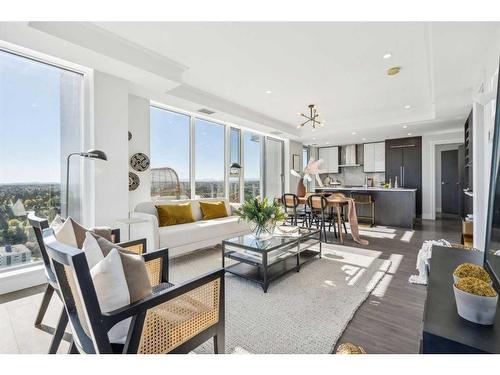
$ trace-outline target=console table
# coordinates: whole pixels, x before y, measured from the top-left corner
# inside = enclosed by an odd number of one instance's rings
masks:
[[[488,326],[481,325],[470,322],[460,317],[457,312],[453,288],[453,271],[460,264],[468,262],[483,265],[483,253],[445,247],[433,246],[432,257],[430,261],[430,271],[427,289],[427,294],[423,322],[423,334],[420,351],[424,354],[437,353],[443,354],[450,353],[476,353],[500,353],[500,311],[497,311],[495,324]]]

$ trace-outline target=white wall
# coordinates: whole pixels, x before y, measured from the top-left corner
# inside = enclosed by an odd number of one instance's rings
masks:
[[[94,88],[93,95],[94,117],[91,139],[93,139],[94,147],[105,152],[107,156],[108,161],[89,161],[92,165],[94,183],[90,184],[94,198],[91,202],[94,219],[92,225],[114,225],[117,219],[128,217],[128,151],[128,132],[128,83],[124,80],[104,73],[94,72]]]
[[[134,95],[129,95],[128,122],[128,128],[132,135],[132,139],[128,142],[129,158],[137,152],[141,152],[150,157],[150,102],[148,99],[139,97]],[[140,186],[134,191],[129,192],[129,211],[133,211],[137,203],[150,200],[151,174],[150,168],[143,172],[134,171],[129,165],[129,170],[139,176],[140,180]]]
[[[454,150],[458,150],[459,144],[448,144],[444,145],[437,145],[435,149],[436,150],[435,159],[435,179],[436,183],[435,184],[435,212],[441,212],[441,180],[442,182],[441,175],[441,153],[444,151]]]
[[[435,169],[436,161],[436,145],[459,143],[463,142],[463,129],[458,129],[455,131],[443,133],[424,135],[422,138],[422,218],[434,220],[435,218],[435,206],[436,177]]]

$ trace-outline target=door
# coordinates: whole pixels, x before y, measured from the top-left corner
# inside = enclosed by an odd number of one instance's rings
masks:
[[[281,197],[283,193],[284,180],[283,145],[283,141],[276,139],[266,137],[265,142],[265,196],[271,201],[275,198]]]
[[[398,146],[391,146],[388,141],[386,145],[385,164],[385,178],[388,183],[390,179],[394,187],[396,175],[398,179],[398,184],[401,180],[402,169],[403,161],[403,154],[402,147]]]
[[[458,210],[459,204],[458,200],[459,196],[458,191],[459,187],[458,164],[458,150],[441,151],[441,209],[443,213],[458,214]]]
[[[416,212],[417,216],[421,215],[422,199],[422,169],[421,148],[415,145],[416,146],[410,146],[403,148],[403,155],[402,178],[400,185],[401,187],[417,189],[416,196]]]

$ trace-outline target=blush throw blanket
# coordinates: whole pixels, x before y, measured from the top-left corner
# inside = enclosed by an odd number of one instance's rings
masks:
[[[368,245],[369,243],[368,241],[361,238],[359,234],[359,229],[356,209],[354,201],[352,198],[345,198],[348,202],[348,219],[352,236],[354,241],[362,245]]]

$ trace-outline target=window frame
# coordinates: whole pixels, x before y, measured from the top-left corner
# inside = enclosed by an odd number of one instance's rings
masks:
[[[4,41],[0,40],[0,51],[22,58],[81,75],[82,79],[80,135],[80,147],[82,151],[92,148],[93,144],[92,136],[93,132],[92,110],[93,90],[93,70],[52,56]],[[16,265],[0,270],[0,294],[11,292],[31,287],[45,282],[43,259],[31,263]],[[91,203],[94,198],[94,170],[93,163],[84,163],[82,158],[79,158],[80,168],[80,202],[81,222],[85,225],[91,225],[94,221],[94,213]],[[62,187],[65,180],[65,175],[61,175],[61,199],[62,197]],[[67,155],[61,155],[62,164]]]

